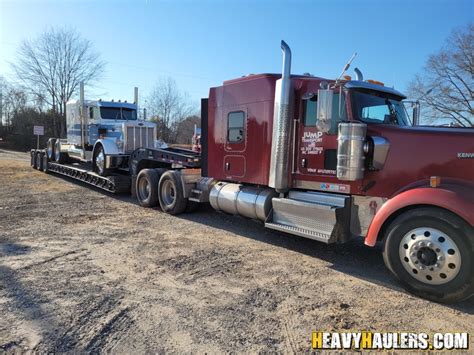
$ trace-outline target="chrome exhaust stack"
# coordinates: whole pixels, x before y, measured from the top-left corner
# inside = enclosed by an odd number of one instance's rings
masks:
[[[363,81],[363,75],[361,71],[357,68],[355,68],[354,71],[356,75],[356,80],[359,81]]]
[[[285,41],[281,41],[281,46],[283,53],[283,58],[282,77],[276,82],[274,106],[273,129],[269,178],[269,186],[275,189],[278,193],[285,193],[288,189],[288,175],[289,157],[290,135],[290,123],[292,108],[292,97],[291,68],[291,50]]]

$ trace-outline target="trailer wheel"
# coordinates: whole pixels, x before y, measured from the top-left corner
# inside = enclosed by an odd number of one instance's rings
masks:
[[[93,169],[97,174],[101,176],[105,176],[110,175],[110,170],[105,168],[106,164],[106,156],[102,145],[98,145],[98,148],[94,150],[93,161]]]
[[[66,163],[68,159],[68,155],[66,153],[62,152],[61,151],[61,144],[59,139],[56,139],[55,143],[54,144],[54,158],[57,163],[62,164]]]
[[[183,191],[180,180],[175,171],[166,171],[161,177],[159,183],[159,201],[161,209],[165,212],[174,215],[179,214],[185,211],[187,204],[187,200],[184,196]]]
[[[49,162],[47,153],[46,153],[42,155],[42,168],[43,172],[47,173],[49,169],[48,168],[48,162]]]
[[[139,172],[136,181],[136,193],[139,204],[143,207],[154,207],[158,205],[158,189],[159,177],[158,172],[152,169],[144,169]]]
[[[31,150],[30,153],[30,166],[35,169],[36,167],[36,152],[35,150]]]
[[[383,251],[384,262],[390,271],[400,280],[407,290],[418,296],[434,301],[446,303],[458,301],[468,298],[474,294],[474,245],[472,237],[474,233],[471,227],[448,212],[435,208],[426,207],[406,212],[399,216],[390,224],[385,235]]]
[[[36,152],[35,157],[36,162],[35,165],[36,165],[36,169],[42,171],[43,169],[43,160],[42,162],[41,152],[37,151],[39,152]]]

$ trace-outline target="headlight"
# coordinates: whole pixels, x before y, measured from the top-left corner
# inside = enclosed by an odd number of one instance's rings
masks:
[[[119,149],[122,149],[123,147],[123,141],[118,138],[116,140],[116,144]]]

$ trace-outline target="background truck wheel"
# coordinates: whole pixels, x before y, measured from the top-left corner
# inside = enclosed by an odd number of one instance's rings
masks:
[[[49,161],[54,161],[55,159],[54,155],[54,151],[55,143],[56,139],[52,138],[49,138],[47,142],[47,147],[46,151]]]
[[[36,163],[36,169],[42,171],[43,169],[43,163],[42,159],[41,152],[37,151],[35,155]]]
[[[34,150],[33,149],[30,153],[30,166],[35,169],[36,169],[36,151]]]
[[[396,277],[400,280],[407,290],[418,296],[437,302],[453,302],[465,299],[474,294],[473,232],[471,227],[450,213],[440,209],[427,207],[409,211],[399,216],[390,224],[385,235],[383,251],[384,262]]]
[[[179,214],[185,211],[187,204],[187,200],[183,194],[183,189],[181,185],[181,182],[175,171],[168,171],[162,175],[159,182],[159,195],[159,201],[161,209],[165,212],[174,215]]]
[[[61,151],[61,144],[59,139],[56,139],[55,143],[54,144],[54,158],[56,162],[57,163],[62,164],[66,163],[68,159],[68,155],[66,153],[62,152]]]
[[[42,168],[43,172],[47,173],[48,171],[48,163],[49,161],[47,153],[43,154],[42,155]]]
[[[154,207],[158,205],[158,191],[159,175],[157,171],[153,169],[144,169],[139,172],[136,181],[136,193],[139,204],[143,207]]]
[[[110,170],[105,168],[106,160],[106,156],[103,148],[100,144],[97,149],[95,151],[93,157],[93,166],[94,170],[97,174],[101,176],[105,176],[110,175]]]

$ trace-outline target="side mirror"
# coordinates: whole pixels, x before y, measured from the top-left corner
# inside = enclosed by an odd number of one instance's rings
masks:
[[[317,128],[321,131],[325,133],[329,131],[331,127],[332,113],[333,103],[334,91],[329,89],[318,89],[317,113]]]
[[[419,101],[417,101],[413,103],[412,120],[412,124],[413,126],[417,126],[419,125],[420,113],[420,105]]]

